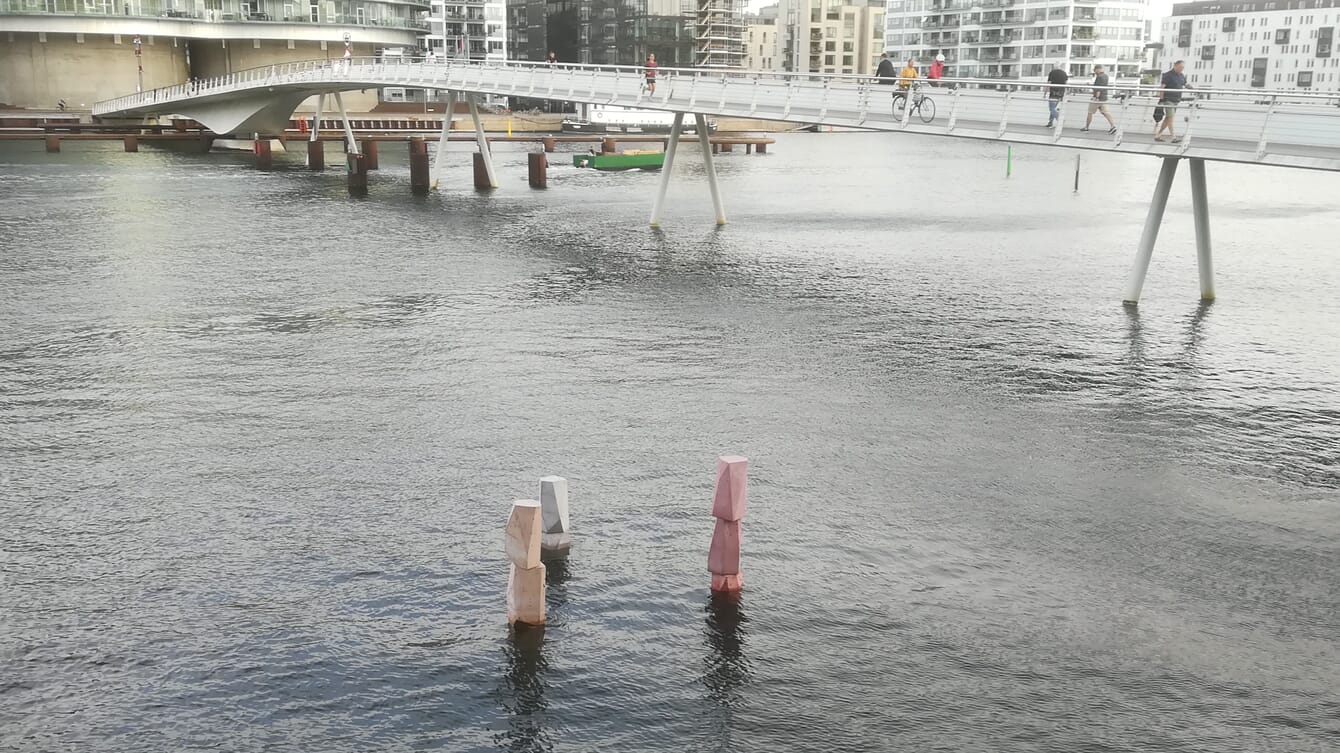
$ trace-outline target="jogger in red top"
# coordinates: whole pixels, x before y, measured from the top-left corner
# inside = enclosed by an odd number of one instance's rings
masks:
[[[654,94],[655,88],[656,70],[658,67],[654,53],[648,53],[646,61],[644,65],[645,71],[645,82],[649,94]]]

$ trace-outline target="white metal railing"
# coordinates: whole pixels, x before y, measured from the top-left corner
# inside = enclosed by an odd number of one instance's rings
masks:
[[[565,100],[731,116],[928,133],[1051,142],[1078,136],[1094,92],[1091,85],[973,79],[942,80],[935,88],[924,81],[913,107],[895,108],[890,95],[900,87],[882,85],[871,77],[845,74],[806,74],[716,69],[658,68],[654,95],[642,87],[646,71],[640,66],[556,65],[526,62],[437,59],[402,61],[357,58],[284,63],[125,96],[95,104],[94,115],[163,113],[190,101],[270,86],[324,91],[385,86],[450,89],[516,97]],[[1158,148],[1178,154],[1194,149],[1253,154],[1258,161],[1275,154],[1283,165],[1308,156],[1308,150],[1329,169],[1340,169],[1340,94],[1297,91],[1189,89],[1174,112],[1177,143]],[[1109,139],[1111,148],[1152,143],[1154,109],[1160,106],[1158,87],[1115,85],[1108,88],[1107,108],[1117,126],[1117,133],[1107,136],[1108,122],[1097,113],[1088,140]],[[1060,124],[1050,131],[1040,128],[1048,114],[1046,99],[1051,90],[1063,91]]]

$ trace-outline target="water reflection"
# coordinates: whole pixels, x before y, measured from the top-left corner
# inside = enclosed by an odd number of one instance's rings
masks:
[[[552,731],[547,725],[546,674],[548,666],[543,649],[545,627],[517,626],[511,628],[504,651],[507,662],[507,671],[500,688],[501,703],[508,716],[508,729],[494,737],[499,748],[517,753],[554,750]],[[566,557],[546,559],[546,611],[549,623],[553,624],[555,615],[568,601],[567,582],[572,574]]]
[[[548,705],[545,697],[547,662],[543,653],[544,627],[517,626],[512,629],[504,648],[507,664],[507,671],[500,689],[501,702],[508,716],[508,728],[494,737],[499,748],[517,753],[554,750],[553,738],[546,724]]]
[[[748,619],[742,609],[740,593],[712,593],[706,608],[707,615],[705,633],[709,650],[705,660],[706,668],[703,680],[708,692],[708,699],[719,709],[719,713],[713,715],[714,734],[722,749],[729,749],[733,747],[730,741],[734,709],[743,705],[742,689],[749,683],[752,674],[744,650]]]

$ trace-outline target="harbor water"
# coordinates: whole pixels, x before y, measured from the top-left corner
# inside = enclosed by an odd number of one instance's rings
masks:
[[[498,191],[470,189],[469,144],[453,144],[442,192],[412,196],[404,148],[383,142],[367,198],[350,198],[342,170],[309,173],[296,150],[259,173],[248,154],[195,154],[111,144],[0,142],[0,751],[1055,751],[1333,751],[1340,747],[1340,255],[1337,175],[1216,163],[1207,165],[1219,301],[1199,304],[1189,182],[1179,174],[1139,308],[1120,302],[1159,166],[1154,158],[1085,153],[1077,193],[1073,152],[1016,146],[1008,179],[1005,145],[889,134],[782,134],[767,155],[721,154],[717,161],[729,225],[715,227],[700,155],[683,148],[660,232],[646,227],[658,174],[578,171],[554,154],[545,192],[526,187],[525,144],[498,145]],[[505,622],[502,527],[513,499],[534,497],[545,474],[569,478],[575,546],[549,573],[548,626],[514,633]],[[711,598],[706,565],[713,460],[726,452],[751,458],[740,599]]]

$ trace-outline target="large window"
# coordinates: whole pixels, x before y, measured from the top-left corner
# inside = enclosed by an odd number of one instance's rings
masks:
[[[1318,58],[1327,58],[1331,57],[1334,27],[1326,27],[1318,30],[1315,56]]]
[[[1268,63],[1268,58],[1255,58],[1252,63],[1252,69],[1251,86],[1257,88],[1263,88],[1266,83],[1266,79]]]

